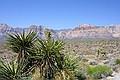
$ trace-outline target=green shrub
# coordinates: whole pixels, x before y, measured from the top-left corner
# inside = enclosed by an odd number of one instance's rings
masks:
[[[87,71],[89,67],[89,65],[84,62],[80,62],[78,68],[74,71],[75,77],[79,80],[85,80],[86,78]]]
[[[93,67],[92,67],[88,69],[88,75],[93,78],[95,79],[99,79],[102,78],[103,74],[105,76],[110,76],[112,73],[112,71],[110,67],[108,66],[104,66],[106,65],[100,66],[101,65]]]
[[[83,72],[79,70],[75,72],[75,77],[79,80],[85,80],[86,78],[85,73],[83,73]]]
[[[116,58],[115,63],[120,65],[120,59],[117,59]]]

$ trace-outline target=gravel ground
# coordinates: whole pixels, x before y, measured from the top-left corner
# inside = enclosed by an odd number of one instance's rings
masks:
[[[100,80],[120,80],[120,73],[113,73],[113,75],[111,76],[106,77],[106,78]]]

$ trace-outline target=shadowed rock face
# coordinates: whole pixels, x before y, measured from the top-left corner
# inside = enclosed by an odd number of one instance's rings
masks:
[[[75,29],[68,29],[56,30],[50,29],[52,33],[54,38],[58,38],[71,39],[109,39],[120,38],[120,25],[116,25],[104,26],[93,26],[89,24],[83,24],[79,25],[80,26],[73,28]],[[47,28],[45,26],[39,25],[41,26],[31,25],[30,27],[26,28],[13,28],[9,26],[6,24],[0,24],[0,35],[6,35],[6,33],[22,32],[24,29],[27,34],[29,31],[36,31],[38,32],[38,36],[42,38],[44,38],[44,32]]]

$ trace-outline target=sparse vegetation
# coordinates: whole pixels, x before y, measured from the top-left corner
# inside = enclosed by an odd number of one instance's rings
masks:
[[[120,63],[119,57],[120,49],[119,50],[120,44],[120,40],[66,40],[64,41],[60,40],[56,40],[50,37],[53,35],[51,34],[48,29],[45,33],[45,39],[41,39],[36,36],[37,32],[32,32],[28,33],[28,34],[24,32],[19,34],[8,34],[7,44],[4,43],[6,42],[1,42],[0,46],[5,46],[3,47],[5,48],[1,47],[0,50],[1,55],[5,59],[1,61],[0,66],[0,80],[20,80],[69,80],[86,80],[90,78],[97,79],[101,78],[105,76],[109,76],[112,74],[113,70],[110,68],[111,66],[110,62],[112,61],[111,58],[116,58],[115,62],[112,66],[116,68],[116,64],[117,66],[117,72],[119,72],[118,68]],[[6,63],[6,59],[9,59],[11,62],[13,58],[14,60],[12,65],[11,63]],[[98,64],[93,65],[89,64],[90,61],[94,61]],[[19,68],[18,69],[18,65],[24,65],[23,67]],[[22,60],[26,60],[22,62],[28,62],[24,64],[20,62]],[[8,73],[10,77],[7,76],[3,78],[3,75],[8,75]],[[17,56],[13,54],[14,53],[18,53]],[[24,75],[24,73],[29,73],[28,75]],[[19,73],[14,71],[18,70],[20,72]],[[7,71],[8,72],[4,73],[3,72]],[[9,52],[9,55],[5,55],[8,54]],[[10,75],[11,73],[12,77]],[[11,52],[9,51],[12,50]],[[98,53],[99,50],[99,55]],[[8,56],[11,55],[13,56]]]

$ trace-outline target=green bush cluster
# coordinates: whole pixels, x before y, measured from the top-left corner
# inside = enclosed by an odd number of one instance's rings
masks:
[[[104,65],[103,66],[99,65],[98,66],[92,67],[88,69],[88,75],[95,79],[99,79],[103,77],[104,76],[109,76],[113,73],[112,69],[108,66]]]

